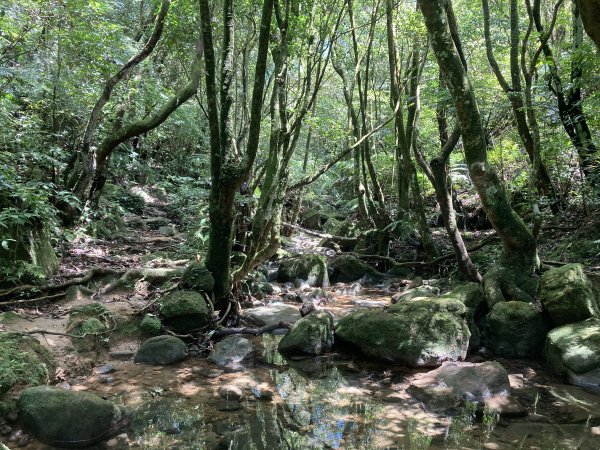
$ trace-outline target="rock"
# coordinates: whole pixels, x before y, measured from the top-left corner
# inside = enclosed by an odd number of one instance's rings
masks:
[[[0,335],[0,397],[7,392],[14,386],[18,384],[22,386],[34,386],[51,382],[54,377],[56,365],[50,352],[40,344],[38,340],[30,336],[24,336],[3,331]]]
[[[551,327],[551,322],[545,314],[531,304],[517,301],[496,303],[486,318],[484,339],[486,347],[499,356],[514,358],[522,358],[540,355],[543,349],[546,336]]]
[[[585,274],[582,264],[575,263],[552,269],[544,273],[541,278],[539,296],[544,307],[548,312],[556,326],[582,321],[594,316],[599,317],[599,306],[593,292],[591,283]]]
[[[434,297],[438,296],[440,292],[439,288],[431,286],[423,285],[425,286],[418,286],[414,288],[411,288],[401,293],[394,294],[391,299],[392,304],[395,304],[401,301],[411,300],[415,298],[422,297]]]
[[[21,395],[19,402],[19,416],[24,425],[37,439],[52,446],[82,448],[107,440],[113,436],[119,434],[119,430],[126,424],[126,418],[124,412],[116,405],[88,392],[76,392],[48,386],[39,386],[26,389]]]
[[[142,343],[134,358],[134,362],[146,364],[155,364],[159,365],[176,363],[186,359],[186,344],[178,337],[166,336],[157,336],[149,339]]]
[[[358,237],[354,250],[357,253],[369,255],[378,254],[379,248],[380,231],[376,229],[372,229],[361,233]]]
[[[301,223],[304,228],[315,230],[322,230],[322,226],[327,221],[327,217],[321,215],[319,211],[315,209],[309,209],[303,213],[301,219]]]
[[[549,371],[572,384],[589,388],[600,389],[600,320],[593,318],[581,322],[568,324],[551,330],[547,336],[545,350],[546,365]]]
[[[202,292],[211,293],[214,287],[215,280],[212,275],[204,265],[198,262],[191,262],[186,268],[182,277],[182,284],[185,289]]]
[[[301,314],[297,308],[293,306],[284,304],[272,304],[268,306],[247,309],[243,311],[242,316],[260,326],[275,324],[281,322],[293,324],[301,318]]]
[[[301,306],[299,311],[302,317],[304,317],[316,310],[316,306],[312,300],[306,300]]]
[[[217,378],[225,373],[224,372],[224,371],[219,369],[204,367],[195,367],[192,369],[192,373],[195,374],[199,375],[206,378]]]
[[[176,232],[176,230],[173,226],[167,225],[163,226],[160,226],[157,231],[158,231],[158,234],[165,236],[175,236]]]
[[[147,227],[153,230],[158,230],[162,227],[164,227],[168,226],[170,222],[167,218],[163,217],[153,217],[145,220],[144,222]]]
[[[469,346],[469,350],[474,350],[480,347],[481,343],[480,319],[485,313],[487,309],[487,304],[485,298],[485,294],[482,286],[478,283],[471,282],[463,285],[454,286],[452,290],[443,294],[442,298],[454,298],[464,303],[467,308],[468,325],[471,335]]]
[[[146,314],[144,318],[141,322],[139,326],[140,330],[144,333],[148,335],[154,336],[159,335],[162,327],[161,320],[152,314]]]
[[[222,385],[218,390],[219,394],[223,399],[231,401],[238,401],[242,399],[243,393],[242,389],[237,386],[233,385]]]
[[[415,367],[437,366],[446,361],[454,361],[464,359],[468,348],[470,334],[467,324],[467,309],[463,303],[454,299],[432,298],[419,298],[398,303],[385,310],[361,310],[352,312],[338,321],[336,331],[336,338],[356,346],[367,355],[388,361],[402,363]]]
[[[331,350],[334,338],[333,330],[334,326],[332,316],[326,312],[316,312],[316,311],[299,320],[295,323],[286,335],[279,341],[278,350],[283,354],[301,354],[320,355]]]
[[[162,297],[161,301],[160,312],[163,317],[165,325],[173,328],[176,332],[185,333],[205,327],[209,322],[209,316],[208,307],[203,297],[199,292],[193,291],[175,291]]]
[[[83,353],[93,351],[97,351],[107,346],[107,341],[103,339],[116,322],[114,315],[103,305],[99,303],[91,303],[81,306],[77,306],[70,309],[67,325],[67,333],[82,337],[84,338],[71,338],[72,343],[78,352]]]
[[[255,398],[259,400],[270,401],[274,398],[274,392],[272,388],[265,383],[261,383],[251,387],[251,391]]]
[[[331,279],[332,282],[344,282],[344,283],[356,281],[364,277],[369,277],[374,280],[380,280],[385,276],[363,261],[351,255],[340,255],[334,259],[331,263],[332,274]]]
[[[252,342],[240,336],[230,336],[217,343],[207,358],[219,366],[232,370],[242,370],[242,363],[252,356],[255,352],[255,348]]]
[[[460,362],[445,362],[437,369],[427,373],[415,381],[408,387],[407,392],[414,397],[425,404],[431,409],[446,409],[457,406],[463,400],[480,403],[497,396],[507,397],[510,389],[508,374],[502,365],[496,362],[489,361],[479,364]]]
[[[325,287],[329,286],[329,281],[327,265],[325,258],[321,256],[313,254],[306,254],[281,261],[278,270],[277,280],[281,282],[294,282],[299,279],[307,282],[309,286]]]

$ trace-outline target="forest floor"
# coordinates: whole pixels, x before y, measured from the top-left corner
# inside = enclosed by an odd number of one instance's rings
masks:
[[[114,240],[87,239],[76,242],[63,253],[60,273],[51,283],[61,283],[81,276],[96,266],[113,270],[118,273],[96,278],[83,288],[71,287],[68,295],[56,301],[12,305],[10,319],[0,322],[0,331],[34,332],[52,352],[59,363],[57,384],[67,389],[92,392],[131,409],[134,417],[130,429],[108,443],[109,448],[232,448],[490,448],[564,448],[597,449],[600,445],[600,394],[558,383],[545,374],[542,360],[513,360],[494,358],[508,370],[516,408],[512,414],[497,415],[460,409],[451,415],[426,409],[406,392],[409,384],[426,372],[371,362],[357,355],[336,352],[315,358],[283,358],[276,349],[279,336],[268,334],[249,338],[257,348],[256,356],[239,371],[229,372],[217,368],[205,358],[200,337],[190,340],[188,360],[171,366],[150,367],[132,363],[141,338],[134,330],[150,304],[163,289],[164,278],[138,277],[115,283],[126,272],[162,269],[177,271],[186,261],[174,256],[186,238],[169,219],[163,203],[151,201],[142,215],[125,217],[130,231]],[[78,353],[66,333],[69,309],[92,301],[103,303],[121,322],[137,324],[122,327],[106,345],[93,352]],[[356,308],[384,306],[396,287],[390,282],[369,286],[333,286],[329,290],[333,297],[323,306],[339,317]],[[540,242],[542,260],[557,261],[594,230],[598,222],[592,220],[578,229],[566,224],[553,224],[544,229]],[[0,440],[12,449],[45,448],[17,426],[0,419]],[[319,240],[300,233],[293,236],[286,248],[291,254],[313,252]],[[425,284],[447,285],[450,265],[421,275]],[[243,401],[233,403],[218,396],[220,386],[235,385],[244,391]],[[262,305],[280,301],[288,294],[298,293],[298,288],[280,284],[274,294],[259,300]],[[588,266],[593,271],[600,270],[600,250],[586,253]],[[250,394],[258,387],[272,393],[270,402],[258,401]],[[481,362],[489,357],[483,353],[469,356],[471,362]],[[487,249],[481,257],[490,258],[496,250]],[[485,237],[486,233],[472,234],[471,241]]]

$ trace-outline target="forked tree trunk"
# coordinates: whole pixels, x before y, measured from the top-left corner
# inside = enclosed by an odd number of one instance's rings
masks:
[[[453,7],[449,0],[421,0],[420,5],[431,40],[432,46],[455,106],[457,117],[461,130],[466,160],[470,174],[488,217],[503,243],[504,252],[500,267],[495,271],[486,275],[486,293],[490,304],[498,302],[506,296],[518,299],[531,297],[520,288],[527,288],[528,276],[532,275],[536,264],[536,242],[531,232],[511,207],[502,184],[497,175],[487,161],[487,148],[484,130],[473,89],[457,50],[451,34],[447,11]]]

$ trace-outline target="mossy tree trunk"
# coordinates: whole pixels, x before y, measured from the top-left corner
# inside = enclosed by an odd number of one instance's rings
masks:
[[[503,243],[503,257],[498,271],[486,275],[488,302],[492,304],[506,297],[523,299],[530,296],[521,288],[526,288],[528,277],[533,274],[537,260],[535,239],[529,229],[510,206],[504,187],[497,175],[487,161],[487,147],[484,130],[475,95],[464,65],[457,50],[460,43],[456,29],[451,30],[452,3],[448,0],[421,0],[420,5],[431,40],[432,47],[454,103],[463,141],[466,162],[472,179],[483,205],[484,210]]]
[[[211,173],[211,186],[209,200],[210,227],[206,266],[215,279],[214,293],[216,309],[222,312],[228,311],[231,288],[230,261],[234,227],[234,209],[235,195],[242,184],[248,177],[256,156],[259,141],[271,22],[274,0],[265,0],[262,7],[254,82],[250,109],[246,151],[243,156],[234,150],[233,120],[232,113],[235,68],[234,53],[234,0],[225,0],[223,4],[223,31],[219,85],[217,90],[217,78],[215,48],[213,41],[211,9],[208,0],[200,0],[200,10],[202,34],[205,48],[205,76],[207,109],[209,125]]]

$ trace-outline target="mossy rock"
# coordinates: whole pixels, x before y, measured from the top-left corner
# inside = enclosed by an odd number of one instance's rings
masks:
[[[162,326],[160,319],[155,316],[151,314],[146,314],[144,318],[139,325],[139,328],[142,333],[153,336],[159,335],[161,330]]]
[[[548,370],[552,373],[571,383],[593,388],[600,389],[600,319],[592,318],[581,322],[568,324],[554,329],[548,333],[544,353]]]
[[[320,311],[315,311],[294,323],[292,327],[279,343],[278,350],[283,354],[301,354],[320,355],[331,350],[333,344],[334,338],[333,330],[334,326],[332,316],[326,312]]]
[[[211,293],[214,287],[215,282],[213,276],[204,265],[198,262],[192,262],[184,271],[182,279],[182,285],[184,289],[202,292]]]
[[[193,291],[175,291],[164,296],[161,300],[160,312],[164,320],[164,324],[172,328],[177,332],[186,333],[195,330],[203,328],[209,324],[209,309],[203,297],[199,292]]]
[[[293,282],[300,280],[307,282],[309,286],[324,287],[329,286],[329,279],[326,259],[320,255],[312,254],[307,254],[281,261],[278,269],[277,280],[281,282]]]
[[[26,389],[22,394],[19,400],[19,417],[26,429],[42,442],[57,447],[86,447],[111,438],[114,434],[118,434],[125,423],[125,413],[120,407],[89,392],[77,392],[49,386],[39,386]]]
[[[163,335],[150,338],[142,343],[134,358],[134,362],[145,364],[154,364],[159,365],[178,363],[186,358],[186,345],[180,338]]]
[[[50,352],[39,343],[35,338],[12,333],[0,333],[0,397],[16,385],[25,386],[33,386],[50,383],[54,377],[56,364]]]
[[[109,331],[115,328],[117,322],[115,317],[106,307],[99,303],[92,303],[85,305],[71,308],[67,325],[67,332],[81,338],[70,338],[77,352],[100,351],[108,346]]]
[[[592,317],[600,317],[600,308],[593,291],[591,282],[586,275],[581,264],[576,263],[549,270],[542,275],[539,294],[543,306],[547,310],[555,325],[559,326],[569,323],[579,322]]]
[[[364,232],[359,235],[354,250],[357,253],[368,255],[378,254],[379,245],[380,231],[376,229],[372,229]]]
[[[541,354],[547,334],[551,328],[551,322],[547,315],[531,304],[517,301],[496,303],[486,318],[485,327],[485,345],[495,354],[502,357],[521,358],[536,356]]]
[[[414,367],[438,366],[445,361],[455,361],[464,359],[468,349],[470,334],[467,321],[467,309],[463,303],[458,300],[445,298],[417,298],[393,305],[386,310],[362,310],[351,313],[340,319],[336,327],[336,338],[356,346],[366,355],[391,362],[401,363]]]
[[[481,334],[480,327],[482,326],[481,321],[484,317],[487,310],[487,305],[483,288],[479,283],[473,282],[454,286],[452,290],[443,294],[441,298],[452,298],[461,301],[467,308],[467,312],[468,324],[471,335],[469,346],[469,350],[474,350],[480,347],[481,343]]]
[[[343,283],[352,282],[367,277],[373,280],[381,280],[385,276],[363,261],[351,255],[340,255],[334,259],[331,263],[332,272],[331,279],[332,282],[345,282]]]

